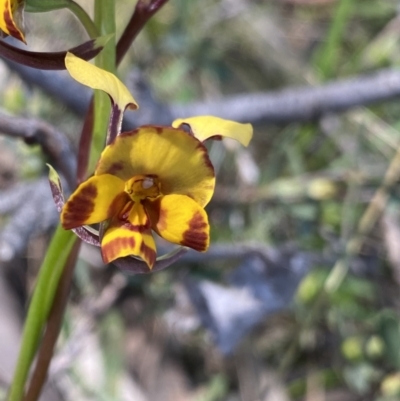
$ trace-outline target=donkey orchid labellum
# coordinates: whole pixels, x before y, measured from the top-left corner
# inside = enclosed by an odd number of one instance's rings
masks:
[[[6,34],[11,36],[25,43],[25,39],[23,31],[23,14],[24,0],[0,0],[0,30]]]
[[[156,246],[153,236],[153,232],[170,242],[201,251],[206,251],[209,245],[209,222],[204,208],[212,197],[215,185],[214,169],[203,141],[216,136],[232,137],[247,146],[252,136],[252,126],[209,116],[195,117],[173,121],[172,127],[147,125],[129,132],[119,133],[124,110],[128,107],[135,109],[137,104],[125,86],[115,76],[92,65],[68,53],[65,66],[73,78],[90,87],[106,91],[111,98],[113,111],[110,119],[109,132],[117,130],[117,135],[103,151],[93,175],[79,186],[60,210],[62,226],[66,229],[83,230],[85,225],[103,223],[99,242],[103,258],[106,263],[128,256],[140,257],[151,270],[156,260]],[[87,241],[93,243],[92,231],[86,231]],[[81,238],[85,239],[81,232],[75,231]],[[56,182],[53,171],[51,181]],[[188,125],[191,132],[187,132]]]

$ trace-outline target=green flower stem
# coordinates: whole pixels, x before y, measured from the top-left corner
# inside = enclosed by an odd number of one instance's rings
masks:
[[[110,0],[95,0],[95,23],[101,35],[107,35],[114,34],[114,36],[106,45],[101,53],[96,57],[95,62],[96,66],[111,72],[115,74],[116,70],[116,64],[115,19],[115,2]],[[103,92],[96,90],[94,98],[94,119],[93,136],[90,156],[89,161],[89,171],[93,171],[103,149],[104,149],[111,107],[108,95]]]
[[[23,333],[21,346],[16,368],[11,386],[9,392],[8,401],[21,401],[24,395],[25,385],[34,356],[38,347],[45,323],[52,305],[56,290],[66,262],[73,245],[77,238],[72,231],[65,231],[59,226],[54,234],[39,272],[36,285],[29,308]]]
[[[79,20],[91,39],[94,39],[100,36],[98,28],[86,12],[80,5],[73,1],[69,1],[71,2],[68,2],[68,8]]]
[[[36,363],[35,367],[32,372],[25,396],[24,401],[38,401],[41,391],[46,380],[48,370],[53,354],[55,345],[62,325],[65,309],[68,302],[71,285],[77,259],[81,243],[80,241],[75,241],[65,264],[52,304],[47,320],[41,343],[37,352]]]

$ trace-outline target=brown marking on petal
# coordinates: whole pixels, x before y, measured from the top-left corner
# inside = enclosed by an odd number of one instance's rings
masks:
[[[194,134],[190,125],[186,123],[183,123],[179,125],[178,129],[182,130],[183,131],[187,134],[193,137],[194,137]]]
[[[101,246],[101,250],[104,263],[109,263],[119,257],[121,250],[129,248],[132,249],[135,247],[135,239],[132,237],[121,237],[113,240]]]
[[[94,201],[97,196],[98,192],[96,186],[92,185],[87,185],[71,199],[64,205],[63,211],[61,217],[62,221],[62,225],[64,229],[70,229],[75,228],[84,224],[84,223],[89,217],[93,211],[95,206]]]
[[[108,209],[107,215],[112,217],[119,213],[123,212],[127,203],[129,202],[129,198],[126,193],[121,193],[113,200]],[[129,214],[129,209],[128,212]]]
[[[141,128],[137,128],[137,129],[131,131],[127,131],[120,134],[116,139],[117,141],[118,137],[127,137],[132,136],[138,133],[140,129]]]
[[[118,214],[117,218],[121,221],[123,222],[127,222],[128,220],[129,215],[130,211],[133,206],[133,202],[125,195],[126,196],[128,200],[126,204],[122,207]]]
[[[156,232],[159,233],[159,228],[165,230],[167,226],[166,220],[167,216],[167,210],[161,209],[160,204],[162,197],[160,197],[154,201],[150,201],[146,199],[142,201],[142,203],[149,218],[151,224],[151,228]]]
[[[118,172],[124,169],[124,164],[120,162],[115,162],[110,166],[106,172],[107,173],[113,175],[117,175]]]
[[[204,219],[200,212],[196,212],[192,218],[189,223],[189,227],[183,234],[183,239],[181,242],[182,245],[187,246],[195,250],[200,251],[205,251],[208,247],[208,232],[206,231],[208,227],[208,223]]]
[[[203,152],[202,153],[204,163],[212,172],[214,176],[214,167],[209,157],[208,152],[205,146],[200,142],[199,142],[196,148]]]
[[[123,237],[125,238],[121,238],[122,246],[124,248],[134,248],[135,244],[135,239],[132,237]]]
[[[167,209],[161,209],[159,210],[158,219],[158,223],[157,225],[159,230],[163,231],[164,230],[167,228],[167,221],[168,213]]]
[[[101,252],[104,263],[109,263],[116,258],[117,252],[118,254],[118,250],[116,247],[115,241],[112,241],[108,243],[101,246]]]
[[[122,224],[124,227],[125,228],[129,230],[129,231],[142,233],[150,229],[150,221],[148,224],[144,225],[133,225],[129,222],[127,221],[123,221]]]
[[[151,270],[156,260],[156,251],[152,248],[146,245],[144,241],[143,241],[140,248],[141,256],[143,260],[148,264]]]
[[[155,128],[156,133],[160,135],[163,134],[164,130],[164,127],[158,126],[153,126],[154,130]]]
[[[123,224],[124,228],[125,228],[130,231],[135,232],[139,232],[141,233],[146,230],[146,227],[145,227],[141,225],[133,225],[127,221],[126,220]]]
[[[216,135],[212,136],[206,139],[206,141],[211,140],[222,141],[223,137],[222,135]]]
[[[15,25],[11,12],[11,9],[9,5],[9,1],[7,0],[4,6],[5,8],[3,13],[3,17],[8,30],[10,35],[21,41],[25,42],[23,37],[20,32]]]

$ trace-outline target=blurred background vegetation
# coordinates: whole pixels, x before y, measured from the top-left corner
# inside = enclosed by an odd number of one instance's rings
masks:
[[[111,400],[193,400],[212,401],[301,400],[312,401],[395,400],[400,398],[400,212],[400,194],[396,179],[384,182],[388,166],[395,164],[400,138],[400,102],[394,100],[337,114],[326,115],[316,121],[274,125],[257,122],[253,141],[245,151],[227,142],[213,144],[209,149],[217,170],[217,191],[208,209],[211,221],[213,244],[222,246],[222,256],[190,257],[159,273],[142,276],[126,276],[112,266],[103,266],[97,251],[84,246],[76,270],[74,286],[58,348],[50,374],[51,386],[58,391],[48,399]],[[170,0],[145,28],[120,67],[120,76],[129,84],[134,73],[148,84],[156,100],[169,105],[223,99],[241,93],[264,92],[307,85],[317,85],[386,68],[397,68],[400,61],[400,30],[399,1],[393,0]],[[34,85],[24,82],[4,65],[0,64],[1,107],[14,115],[42,118],[64,132],[76,148],[82,120],[60,102],[54,101]],[[18,332],[25,305],[49,237],[49,231],[31,237],[24,254],[10,260],[2,257],[9,297],[17,303],[14,316],[1,317],[0,325],[16,324]],[[0,155],[0,200],[22,182],[25,186],[44,175],[46,158],[38,147],[1,136]],[[27,14],[26,19],[30,49],[53,52],[80,44],[85,34],[75,19],[64,10],[45,14]],[[253,280],[241,288],[239,272],[250,270],[255,258],[262,261],[256,269],[263,271],[257,292]],[[135,2],[130,0],[117,0],[118,35],[123,31]],[[231,311],[249,301],[244,295],[252,293],[259,302],[248,308],[257,314],[251,322]],[[225,345],[222,330],[241,332],[234,345]],[[14,365],[0,362],[0,382],[6,383]],[[378,190],[387,195],[382,208],[371,202]],[[287,290],[288,294],[277,308],[271,306]],[[353,238],[359,238],[358,248],[348,249]],[[92,1],[78,1],[89,11]],[[363,215],[368,229],[358,226]],[[3,228],[10,217],[0,217]],[[198,290],[202,300],[192,295]],[[8,337],[11,343],[19,337]]]

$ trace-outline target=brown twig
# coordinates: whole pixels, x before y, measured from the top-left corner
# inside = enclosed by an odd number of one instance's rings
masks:
[[[137,36],[151,17],[169,0],[153,0],[149,2],[145,0],[139,0],[136,6],[133,14],[130,20],[121,37],[118,42],[116,52],[116,61],[117,65],[119,65],[126,53]]]
[[[103,48],[108,38],[97,38],[84,43],[83,44],[66,51],[56,52],[32,52],[17,48],[1,40],[0,41],[0,55],[5,58],[30,67],[43,70],[65,70],[65,57],[68,51],[83,59],[89,60],[96,56]]]
[[[93,95],[86,114],[82,129],[80,137],[78,154],[77,177],[77,184],[79,184],[85,180],[87,172],[89,161],[90,152],[89,151],[92,140],[93,133],[94,119],[94,106]]]
[[[55,344],[57,340],[64,315],[64,311],[67,303],[76,262],[81,242],[77,240],[72,249],[68,258],[57,289],[54,300],[47,322],[47,324],[39,350],[36,364],[24,401],[36,401],[39,396],[46,379],[48,368],[52,358]]]

